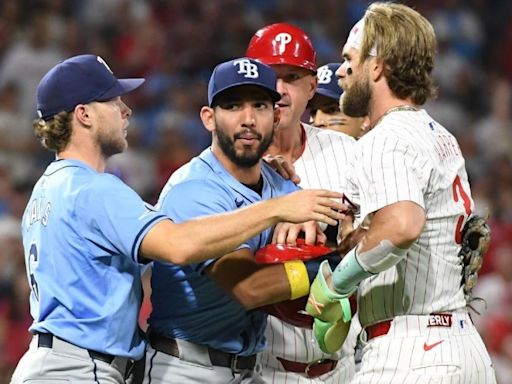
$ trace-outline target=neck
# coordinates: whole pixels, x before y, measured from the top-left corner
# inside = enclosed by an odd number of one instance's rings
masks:
[[[97,171],[101,173],[105,171],[107,160],[98,150],[92,150],[84,144],[78,146],[70,144],[62,151],[57,153],[58,158],[61,159],[79,160],[93,168]]]
[[[388,112],[394,108],[403,107],[407,106],[417,108],[417,107],[410,98],[404,99],[400,99],[393,95],[389,88],[385,88],[385,90],[380,90],[378,98],[372,98],[370,105],[369,111],[370,127],[373,128]]]
[[[236,179],[240,182],[244,184],[251,185],[257,184],[261,176],[261,159],[258,163],[251,167],[241,167],[232,162],[217,146],[212,145],[212,151],[215,156],[227,171]]]
[[[276,129],[272,143],[266,153],[274,156],[278,155],[282,156],[292,163],[296,161],[301,156],[303,143],[302,140],[302,135],[303,129],[300,121],[294,125],[289,127],[279,127]]]

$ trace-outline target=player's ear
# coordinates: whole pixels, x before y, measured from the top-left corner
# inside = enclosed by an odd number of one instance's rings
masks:
[[[281,116],[281,112],[279,108],[274,107],[274,129],[276,129],[280,121]]]
[[[308,100],[310,100],[314,97],[317,87],[318,80],[316,74],[315,76],[314,74],[310,76],[309,90],[309,95]]]
[[[91,127],[92,125],[91,112],[90,106],[86,104],[78,104],[75,108],[73,113],[75,117],[81,124],[82,125],[86,127]]]
[[[370,73],[371,79],[375,82],[379,80],[383,75],[384,77],[385,64],[384,60],[379,58],[372,58],[369,63],[370,67]]]
[[[200,111],[200,117],[206,129],[211,132],[215,131],[215,125],[214,112],[213,108],[205,106],[203,106]]]

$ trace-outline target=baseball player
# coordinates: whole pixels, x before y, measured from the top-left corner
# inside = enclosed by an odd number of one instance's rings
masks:
[[[264,331],[267,314],[253,309],[259,306],[308,295],[310,278],[316,275],[319,261],[302,262],[298,260],[267,266],[256,264],[254,257],[255,251],[271,241],[271,231],[267,230],[238,247],[234,247],[222,257],[187,266],[155,262],[152,277],[152,297],[153,311],[149,320],[149,346],[146,365],[146,383],[221,383],[262,382],[257,366],[257,355],[264,347]],[[164,188],[159,199],[158,208],[177,222],[209,214],[229,212],[261,200],[295,191],[297,187],[292,181],[284,179],[260,159],[271,143],[275,127],[279,120],[279,112],[273,104],[281,98],[275,88],[276,78],[271,68],[249,58],[240,58],[220,64],[213,70],[208,87],[208,105],[201,109],[200,115],[206,129],[212,132],[212,145],[173,174]],[[337,265],[340,259],[336,257],[331,264]]]
[[[329,197],[340,196],[334,193],[303,191],[248,207],[230,214],[177,224],[143,202],[135,192],[115,177],[104,173],[107,159],[112,155],[124,151],[127,145],[125,138],[131,111],[120,97],[140,86],[144,79],[117,79],[102,58],[94,55],[79,55],[59,63],[44,76],[37,89],[38,118],[34,123],[35,132],[44,147],[56,153],[56,160],[50,164],[35,186],[23,216],[22,229],[27,275],[31,287],[30,306],[34,321],[29,330],[35,335],[28,351],[21,360],[12,378],[12,383],[87,382],[123,383],[133,361],[143,358],[145,343],[137,328],[137,316],[142,297],[139,266],[145,259],[157,259],[179,264],[202,261],[223,254],[281,220],[309,220],[321,217],[334,224],[341,215],[330,211],[344,205],[334,203]]]
[[[340,108],[340,102],[343,92],[338,84],[338,80],[335,74],[341,63],[329,63],[318,68],[317,73],[317,88],[314,96],[309,102],[307,107],[310,113],[311,123],[314,127],[331,129],[348,135],[357,139],[361,137],[365,132],[368,122],[368,117],[351,117],[343,113]]]
[[[371,130],[357,142],[346,195],[368,230],[360,243],[348,253],[332,274],[332,287],[322,291],[332,297],[346,296],[358,289],[358,314],[363,329],[363,354],[361,367],[351,383],[496,383],[490,358],[467,312],[462,281],[462,262],[459,257],[461,229],[474,208],[463,158],[457,140],[421,107],[434,92],[431,79],[436,48],[436,39],[431,24],[416,11],[404,5],[391,3],[372,3],[364,16],[352,29],[342,51],[344,62],[337,72],[344,92],[343,105],[345,112],[357,115],[369,114]],[[331,272],[323,265],[316,280],[320,285]],[[321,319],[323,309],[310,312]],[[312,289],[311,304],[317,298]]]
[[[274,139],[267,152],[274,157],[280,157],[293,165],[297,174],[300,178],[300,186],[304,188],[322,187],[337,190],[343,182],[355,140],[346,134],[318,128],[302,123],[300,119],[309,101],[315,94],[317,83],[316,69],[316,54],[310,39],[303,30],[287,23],[277,23],[265,27],[256,32],[248,45],[246,56],[256,59],[271,66],[277,77],[277,89],[282,98],[277,102],[281,117]],[[269,316],[268,325],[266,330],[267,348],[262,355],[263,375],[266,381],[273,383],[293,382],[298,383],[341,383],[348,382],[354,373],[354,353],[355,337],[348,338],[353,342],[346,342],[342,351],[331,355],[325,354],[315,345],[310,321],[304,323],[304,327],[295,326],[274,316]],[[288,242],[285,235],[275,240],[280,243]],[[336,241],[336,226],[332,232],[332,240]]]

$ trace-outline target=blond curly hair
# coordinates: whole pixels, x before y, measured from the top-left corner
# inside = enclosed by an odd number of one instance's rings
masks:
[[[43,147],[51,151],[60,152],[68,145],[71,137],[72,129],[72,125],[71,125],[73,113],[65,112],[60,112],[53,117],[49,122],[42,119],[36,119],[33,123],[33,127],[35,135]]]

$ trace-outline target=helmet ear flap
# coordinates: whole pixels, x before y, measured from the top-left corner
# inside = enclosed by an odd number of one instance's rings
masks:
[[[268,65],[279,64],[286,64],[301,67],[316,72],[317,68],[317,57],[311,40],[303,30],[297,27],[287,23],[277,23],[265,27],[257,31],[251,39],[246,52],[246,56],[250,58],[256,59]]]

